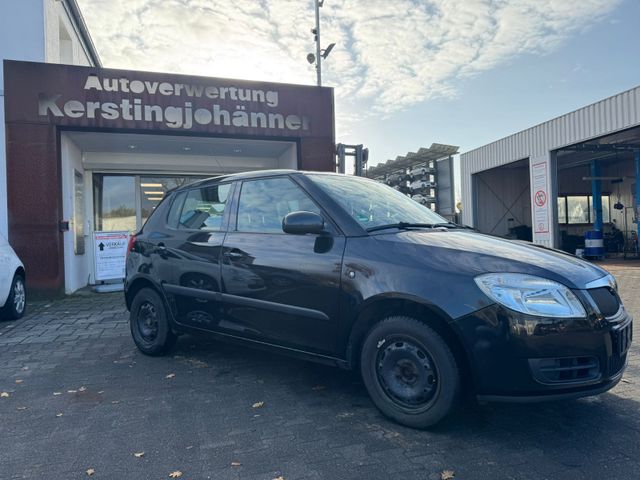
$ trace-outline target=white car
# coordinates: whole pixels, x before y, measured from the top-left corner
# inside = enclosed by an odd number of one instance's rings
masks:
[[[18,319],[24,315],[26,307],[25,270],[22,263],[5,238],[0,234],[0,318],[5,319]]]

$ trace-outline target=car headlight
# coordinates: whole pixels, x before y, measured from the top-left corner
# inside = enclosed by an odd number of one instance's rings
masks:
[[[570,289],[557,282],[532,275],[513,273],[489,273],[476,277],[475,281],[479,288],[490,298],[500,304],[512,310],[529,315],[559,318],[586,318],[586,312],[580,301]]]

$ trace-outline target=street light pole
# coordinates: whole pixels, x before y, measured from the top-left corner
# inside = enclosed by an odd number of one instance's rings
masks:
[[[315,11],[316,25],[315,29],[316,49],[316,61],[317,81],[317,85],[321,87],[321,64],[322,56],[321,58],[320,29],[320,10],[321,4],[325,0],[314,0],[315,6]]]

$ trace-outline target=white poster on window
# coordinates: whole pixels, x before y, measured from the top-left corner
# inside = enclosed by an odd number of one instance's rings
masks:
[[[129,238],[129,232],[125,231],[103,232],[94,232],[94,248],[95,270],[95,277],[96,281],[123,279],[125,276],[125,266],[127,250]]]
[[[551,246],[551,217],[550,202],[549,179],[549,158],[543,158],[531,159],[531,188],[532,210],[532,221],[533,239],[535,243]]]

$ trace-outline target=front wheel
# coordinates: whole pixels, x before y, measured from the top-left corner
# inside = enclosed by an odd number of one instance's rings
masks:
[[[360,365],[363,381],[375,405],[387,416],[404,425],[416,428],[426,428],[434,425],[450,412],[458,397],[460,385],[460,374],[454,355],[442,337],[425,324],[413,318],[401,316],[387,317],[372,328],[364,341],[361,353]]]
[[[132,335],[134,342],[140,351],[146,355],[157,356],[167,353],[176,343],[177,337],[171,329],[169,322],[168,315],[165,305],[158,293],[152,289],[148,288],[142,288],[135,296],[132,303],[130,311],[130,326]]]
[[[13,279],[8,296],[2,311],[4,317],[10,320],[15,320],[21,318],[24,314],[26,310],[26,293],[24,277],[20,273],[16,273]]]

